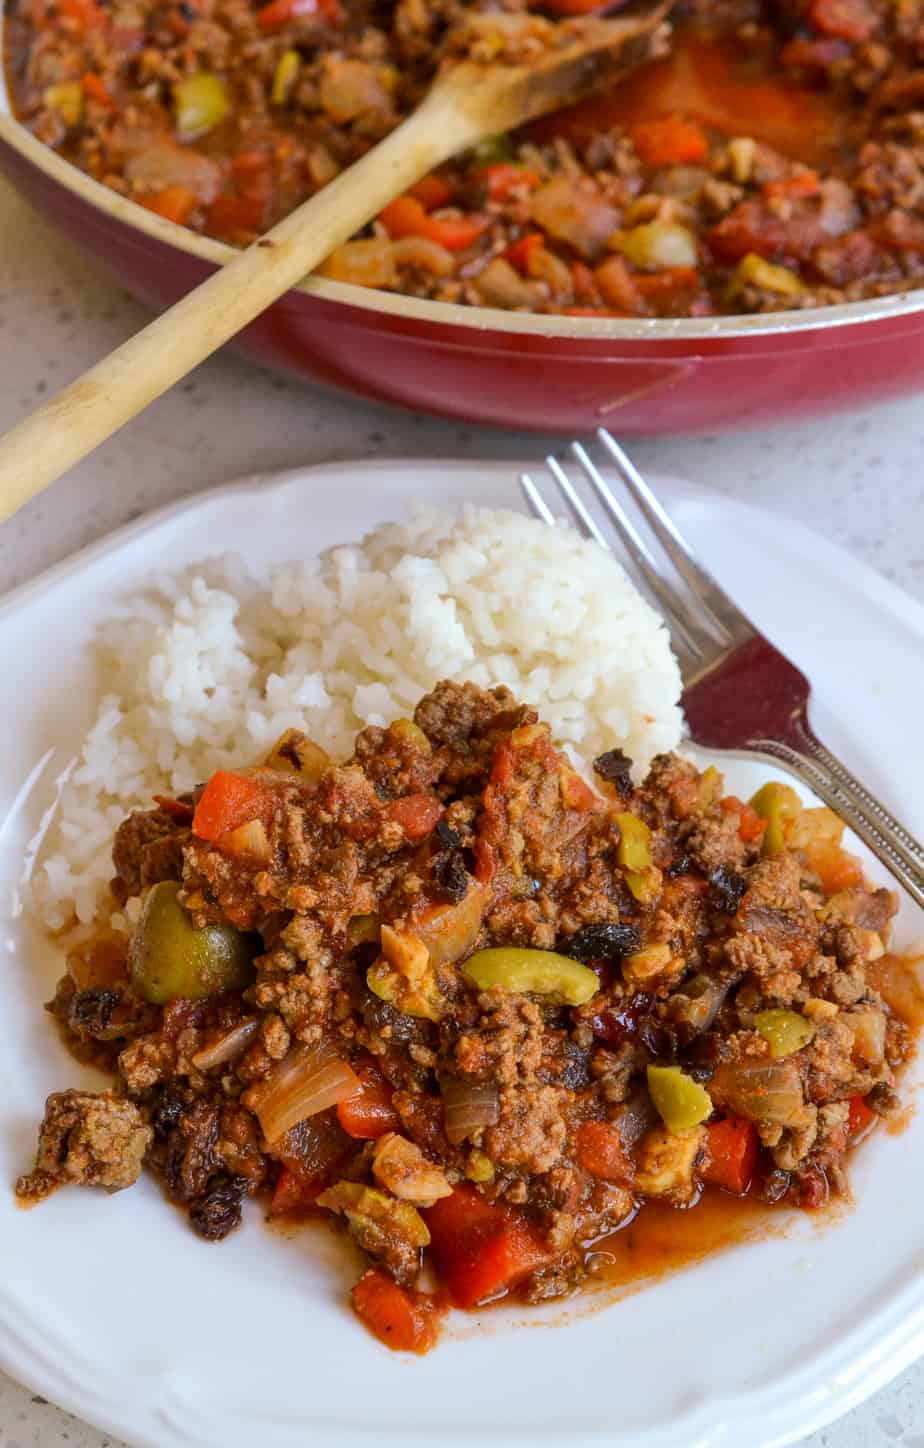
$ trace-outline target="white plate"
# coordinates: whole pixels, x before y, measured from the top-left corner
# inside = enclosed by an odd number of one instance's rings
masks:
[[[834,1418],[887,1381],[924,1348],[924,1117],[897,1138],[878,1132],[853,1167],[857,1207],[823,1232],[803,1216],[787,1235],[743,1245],[596,1313],[569,1304],[567,1326],[523,1331],[503,1311],[456,1320],[443,1345],[423,1360],[387,1353],[366,1335],[343,1304],[353,1265],[333,1237],[312,1231],[289,1238],[264,1230],[254,1209],[242,1230],[219,1248],[201,1243],[150,1181],[116,1196],[66,1190],[30,1213],[16,1209],[6,1186],[29,1161],[44,1095],[81,1080],[43,1011],[60,963],[12,906],[28,840],[94,708],[94,682],[86,644],[115,596],[136,588],[147,572],[224,551],[240,551],[253,567],[313,552],[403,513],[408,503],[518,505],[512,468],[413,462],[321,468],[224,489],[134,524],[0,604],[0,676],[4,681],[5,721],[0,777],[5,823],[0,839],[1,941],[6,948],[0,1081],[0,1361],[12,1374],[74,1412],[137,1445],[154,1447],[293,1448],[312,1440],[347,1448],[428,1445],[613,1444],[623,1448],[695,1448],[782,1444]],[[924,609],[801,526],[665,480],[662,490],[694,544],[747,610],[809,672],[817,687],[816,719],[824,737],[923,836],[924,780],[918,743],[924,703]],[[755,765],[728,763],[727,776],[741,794],[754,786]],[[922,923],[909,908],[900,926],[907,943]]]

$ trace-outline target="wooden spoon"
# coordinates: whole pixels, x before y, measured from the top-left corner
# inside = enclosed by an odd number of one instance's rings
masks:
[[[648,9],[630,16],[575,22],[573,31],[561,29],[562,46],[547,50],[531,65],[462,61],[442,72],[417,110],[369,152],[237,257],[0,438],[0,521],[12,515],[254,319],[392,201],[442,162],[480,142],[599,90],[648,57],[670,0],[648,1]]]

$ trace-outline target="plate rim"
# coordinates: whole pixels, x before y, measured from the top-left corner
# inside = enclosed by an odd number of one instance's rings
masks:
[[[919,1269],[917,1279],[888,1294],[886,1305],[875,1309],[872,1321],[851,1329],[805,1367],[782,1374],[762,1390],[717,1395],[645,1432],[645,1444],[654,1447],[712,1448],[716,1444],[748,1443],[749,1448],[779,1448],[841,1417],[887,1383],[924,1352],[924,1270]],[[391,457],[380,459],[359,459],[254,473],[171,502],[142,514],[48,567],[0,596],[0,624],[93,564],[155,529],[220,503],[223,497],[282,494],[289,488],[326,480],[342,483],[371,472],[401,473],[410,480],[436,471],[460,476],[502,472],[514,482],[520,469],[514,462]],[[0,1313],[7,1331],[0,1333],[0,1364],[16,1381],[51,1398],[70,1412],[142,1448],[164,1448],[212,1441],[190,1433],[164,1415],[154,1415],[137,1403],[124,1411],[113,1396],[97,1402],[92,1384],[74,1388],[54,1380],[26,1338]],[[884,613],[901,619],[924,646],[924,605],[892,581],[799,521],[781,518],[760,506],[664,473],[683,501],[717,503],[730,513],[784,523],[792,538],[832,564],[851,563],[851,581]],[[325,1428],[326,1441],[344,1445],[375,1444],[379,1448],[395,1448],[414,1439],[414,1430],[386,1428],[374,1433],[346,1422]],[[512,1428],[487,1438],[479,1432],[479,1448],[503,1448],[529,1441],[533,1430]],[[603,1429],[582,1432],[570,1439],[571,1448],[590,1448],[608,1439]],[[468,1443],[472,1429],[444,1435],[450,1443]],[[310,1429],[310,1420],[288,1420],[292,1432]],[[811,1380],[793,1400],[792,1386],[805,1376]],[[512,486],[510,507],[515,509],[520,499]],[[779,1398],[789,1398],[788,1409],[779,1407]]]

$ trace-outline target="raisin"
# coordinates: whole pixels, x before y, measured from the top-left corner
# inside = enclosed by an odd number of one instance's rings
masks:
[[[438,822],[436,828],[437,835],[442,844],[449,850],[455,850],[459,848],[461,844],[461,837],[447,823],[442,817]]]
[[[632,792],[632,781],[631,777],[632,761],[622,750],[616,748],[605,752],[595,759],[593,765],[594,770],[600,778],[613,784],[619,794],[625,798]]]
[[[586,926],[568,939],[557,945],[558,952],[582,961],[619,958],[637,951],[641,944],[641,936],[636,926],[614,923]]]
[[[209,1241],[220,1241],[239,1225],[242,1213],[241,1205],[246,1189],[246,1181],[241,1177],[221,1176],[213,1179],[205,1195],[192,1203],[189,1210],[191,1225],[198,1235]]]
[[[688,874],[693,869],[693,861],[689,855],[682,854],[667,867],[665,874],[668,878],[674,879]]]
[[[122,1000],[118,991],[107,988],[94,988],[80,992],[74,997],[69,1009],[69,1019],[73,1027],[93,1037],[102,1036],[109,1028],[114,1011]]]
[[[744,876],[724,865],[719,867],[709,876],[710,890],[710,900],[714,907],[728,914],[735,914],[746,891],[747,885]]]
[[[457,903],[465,898],[469,887],[469,876],[461,850],[455,848],[440,852],[435,859],[433,869],[435,879],[451,900]]]
[[[178,1123],[184,1109],[184,1103],[183,1098],[169,1087],[165,1089],[151,1115],[151,1123],[157,1139],[165,1140],[171,1131]]]

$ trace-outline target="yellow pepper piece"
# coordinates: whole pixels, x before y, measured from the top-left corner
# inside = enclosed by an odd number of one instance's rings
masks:
[[[174,100],[177,134],[182,141],[192,141],[214,129],[225,119],[231,108],[231,99],[225,82],[218,76],[209,72],[197,72],[178,82],[174,88]]]
[[[44,92],[43,99],[45,106],[55,111],[69,129],[78,125],[82,117],[83,109],[83,91],[80,81],[62,83],[48,87]]]
[[[786,846],[788,827],[801,815],[802,803],[796,792],[789,786],[770,780],[751,798],[750,805],[759,817],[767,821],[767,827],[763,837],[762,851],[765,856],[774,856],[780,854]]]
[[[647,1069],[647,1080],[650,1097],[665,1125],[671,1132],[682,1132],[698,1125],[708,1119],[713,1109],[713,1104],[706,1089],[677,1066],[661,1066],[649,1065]]]
[[[798,1051],[811,1042],[815,1034],[815,1027],[799,1013],[784,1009],[769,1009],[759,1013],[754,1020],[755,1029],[768,1044],[772,1058],[777,1059],[791,1055]]]
[[[273,79],[271,93],[271,103],[276,106],[284,106],[288,100],[291,91],[294,85],[301,67],[301,58],[297,50],[291,49],[284,52],[277,65]]]
[[[549,951],[512,947],[502,947],[478,951],[462,964],[462,972],[482,991],[497,986],[510,992],[542,994],[567,1005],[578,1006],[588,1002],[599,989],[599,980],[595,972],[571,958]]]
[[[663,881],[662,873],[655,865],[650,865],[643,871],[625,871],[625,881],[630,891],[636,900],[642,904],[650,904],[655,900],[660,892]]]
[[[755,253],[747,253],[738,264],[729,289],[732,296],[749,284],[785,296],[795,296],[803,294],[807,289],[796,273],[787,267],[772,263]]]
[[[476,1150],[471,1152],[465,1170],[465,1174],[470,1181],[477,1183],[484,1183],[492,1181],[495,1175],[495,1170],[493,1162],[485,1153]]]
[[[617,849],[617,861],[625,870],[642,873],[652,865],[650,828],[637,816],[628,812],[621,812],[614,816],[622,834]]]

